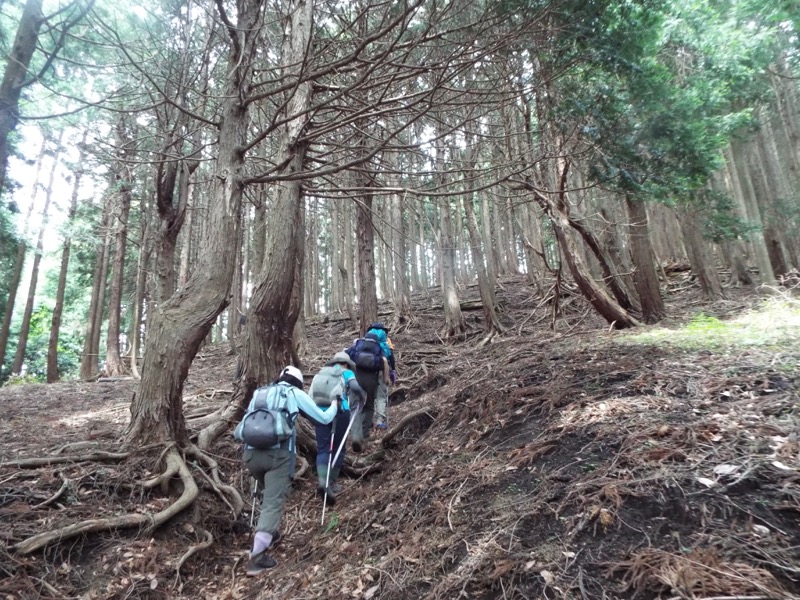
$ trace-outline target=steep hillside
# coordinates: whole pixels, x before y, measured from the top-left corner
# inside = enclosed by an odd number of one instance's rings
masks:
[[[389,433],[374,440],[354,463],[339,502],[322,526],[311,473],[296,483],[283,519],[284,540],[276,551],[279,567],[255,579],[243,576],[249,544],[249,483],[238,460],[239,448],[227,437],[216,450],[222,474],[248,498],[248,507],[237,519],[215,495],[204,495],[195,508],[151,535],[89,535],[29,556],[15,555],[10,546],[45,527],[140,506],[151,510],[164,500],[159,492],[144,496],[133,480],[146,478],[149,462],[53,464],[35,467],[0,466],[1,593],[17,598],[542,598],[789,598],[799,594],[800,442],[797,438],[800,349],[800,305],[789,297],[763,299],[734,291],[738,298],[705,306],[685,275],[677,274],[667,297],[672,318],[663,324],[628,333],[610,332],[569,289],[560,298],[561,315],[553,323],[552,306],[521,280],[504,280],[498,290],[508,331],[483,346],[476,310],[464,311],[471,330],[462,340],[445,345],[436,333],[442,319],[438,295],[415,298],[414,320],[392,336],[398,349],[400,382],[392,397]],[[90,440],[111,452],[125,425],[133,381],[3,388],[0,395],[6,417],[0,425],[0,454],[3,464],[21,457],[48,456],[66,444]],[[223,346],[205,350],[193,365],[185,400],[190,424],[197,425],[229,394],[236,360]],[[308,322],[307,376],[356,335],[348,321]],[[468,287],[462,296],[466,310],[477,306],[477,290]]]

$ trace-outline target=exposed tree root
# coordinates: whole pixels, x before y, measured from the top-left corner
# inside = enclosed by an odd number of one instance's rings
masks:
[[[143,528],[149,531],[154,530],[191,505],[199,494],[199,489],[185,461],[175,447],[169,449],[166,455],[166,471],[173,470],[179,475],[183,485],[183,493],[176,501],[163,510],[153,515],[137,513],[130,513],[109,518],[87,520],[65,527],[35,535],[15,545],[14,549],[21,554],[27,554],[40,549],[53,542],[58,542],[84,534],[126,528]],[[46,462],[40,464],[50,464]]]
[[[13,466],[21,468],[33,468],[57,464],[98,461],[96,462],[109,461],[116,461],[123,460],[131,456],[131,452],[117,453],[98,451],[93,453],[78,455],[41,457],[14,460],[1,463],[4,467]]]
[[[66,490],[69,489],[70,482],[68,479],[64,478],[62,485],[58,491],[49,498],[42,502],[32,507],[31,510],[33,510],[47,506],[51,504],[61,497]]]
[[[428,408],[423,408],[405,416],[381,438],[381,444],[384,448],[388,447],[394,438],[399,434],[408,426],[419,419],[426,419],[433,421],[439,411]]]
[[[176,572],[176,586],[180,580],[180,569],[192,556],[200,551],[209,547],[213,544],[214,540],[213,536],[209,531],[202,529],[198,529],[198,532],[202,534],[204,540],[199,543],[194,545],[185,552],[178,561],[175,568]]]
[[[244,502],[238,491],[233,487],[223,483],[220,478],[218,463],[210,456],[201,450],[196,446],[191,446],[186,450],[186,454],[195,458],[199,463],[204,464],[211,474],[210,476],[200,469],[199,472],[204,476],[215,492],[233,511],[234,517],[238,517],[244,507]]]

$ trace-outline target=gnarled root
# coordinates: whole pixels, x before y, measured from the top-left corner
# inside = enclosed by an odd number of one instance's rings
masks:
[[[428,425],[434,421],[438,412],[436,409],[424,408],[406,415],[383,436],[381,440],[381,444],[383,448],[387,448],[395,437],[405,430],[409,426],[419,421],[429,421]]]
[[[185,461],[176,448],[172,447],[167,452],[165,458],[166,464],[165,471],[171,470],[179,476],[183,485],[183,493],[176,501],[163,510],[153,515],[137,513],[130,513],[108,518],[87,520],[54,530],[41,533],[26,539],[14,546],[15,550],[23,555],[36,551],[53,542],[58,542],[85,534],[125,528],[143,528],[148,531],[154,530],[191,505],[199,494],[199,489]]]

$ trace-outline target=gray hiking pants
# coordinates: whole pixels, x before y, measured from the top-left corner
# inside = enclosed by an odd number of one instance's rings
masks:
[[[380,376],[378,384],[374,407],[375,419],[376,424],[388,424],[388,406],[389,386],[383,382],[383,378]]]
[[[369,437],[371,428],[379,379],[379,373],[370,371],[366,371],[356,368],[355,373],[356,379],[362,389],[366,392],[367,398],[363,407],[354,417],[350,436],[351,440],[360,442]]]
[[[290,491],[290,477],[294,453],[285,448],[268,450],[246,449],[244,453],[244,460],[246,468],[259,484],[259,488],[263,487],[263,494],[260,513],[256,529],[273,535],[278,531],[284,506]]]

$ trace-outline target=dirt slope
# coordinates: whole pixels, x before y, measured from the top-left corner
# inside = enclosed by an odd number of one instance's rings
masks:
[[[415,414],[390,441],[371,440],[366,455],[379,461],[368,474],[345,482],[345,491],[322,527],[311,474],[296,484],[283,520],[285,540],[276,551],[279,567],[259,578],[246,578],[242,571],[249,543],[249,506],[239,518],[210,493],[169,527],[150,534],[89,535],[29,556],[16,555],[9,546],[39,531],[89,517],[160,508],[167,500],[158,491],[145,496],[135,481],[147,478],[153,460],[67,463],[37,468],[0,467],[0,594],[15,598],[576,598],[702,598],[726,596],[790,598],[800,593],[800,486],[800,443],[797,438],[800,349],[800,312],[792,300],[752,313],[763,301],[739,291],[737,299],[704,306],[685,275],[676,275],[668,293],[671,321],[635,334],[610,333],[573,294],[560,297],[562,314],[552,331],[552,308],[521,280],[504,280],[499,291],[509,332],[480,348],[479,311],[464,311],[470,330],[462,341],[444,345],[435,333],[442,317],[437,296],[415,298],[415,320],[393,338],[399,352],[401,382],[393,396],[390,427]],[[133,381],[1,388],[0,461],[52,454],[67,444],[90,440],[112,453],[126,424]],[[196,426],[229,395],[236,361],[223,346],[206,349],[194,363],[185,396],[190,425]],[[356,333],[345,320],[307,324],[312,347],[305,370],[310,375],[333,352],[347,345]],[[227,437],[216,450],[225,477],[247,495],[248,484],[238,460],[239,448]],[[213,536],[213,544],[180,561],[188,549],[205,540],[205,530]],[[464,289],[465,308],[473,308],[478,292]]]

